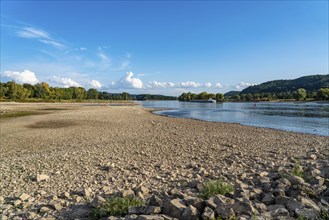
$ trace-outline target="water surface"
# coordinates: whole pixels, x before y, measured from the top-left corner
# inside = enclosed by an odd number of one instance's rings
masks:
[[[252,103],[254,102],[224,103],[200,103],[190,102],[168,101],[145,101],[139,102],[143,107],[152,108],[165,108],[168,110],[161,110],[154,112],[157,114],[181,118],[190,118],[208,121],[221,122],[238,123],[246,125],[271,128],[290,131],[328,136],[329,136],[329,103],[321,102],[264,102]]]

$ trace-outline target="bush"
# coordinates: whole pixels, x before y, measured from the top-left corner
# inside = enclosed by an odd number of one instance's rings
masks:
[[[204,199],[209,199],[211,196],[221,194],[221,195],[225,195],[226,193],[230,193],[234,191],[234,187],[232,185],[221,180],[212,180],[205,182],[199,193],[199,196]]]
[[[106,199],[106,203],[94,209],[92,213],[93,217],[97,219],[104,217],[111,216],[123,216],[127,214],[130,207],[133,207],[140,206],[144,205],[144,201],[137,199],[139,198],[133,197],[117,197],[111,196]]]
[[[297,176],[303,178],[304,178],[304,172],[302,166],[301,167],[300,162],[297,162],[292,171],[292,175]]]

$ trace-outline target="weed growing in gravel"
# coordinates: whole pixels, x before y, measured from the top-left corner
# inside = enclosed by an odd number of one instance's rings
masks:
[[[199,196],[204,199],[209,199],[211,196],[220,194],[223,195],[227,193],[230,193],[234,191],[234,187],[232,185],[221,180],[211,180],[206,182],[205,182],[199,193]]]
[[[301,167],[300,162],[297,162],[293,169],[291,174],[295,176],[297,176],[303,178],[304,176],[304,172],[302,166]]]
[[[117,197],[111,196],[106,199],[106,203],[103,205],[92,210],[92,216],[96,219],[109,216],[123,216],[127,214],[130,207],[133,207],[140,206],[144,205],[144,201],[142,201],[135,197]]]

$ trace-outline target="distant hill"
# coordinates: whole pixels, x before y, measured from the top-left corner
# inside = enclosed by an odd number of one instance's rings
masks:
[[[240,94],[240,91],[230,91],[226,93],[223,95],[226,97],[232,97]]]
[[[247,94],[252,93],[250,94],[261,93],[274,93],[289,92],[293,92],[300,88],[303,88],[309,92],[317,91],[321,88],[329,88],[329,74],[325,75],[314,75],[306,76],[291,80],[279,80],[269,81],[261,84],[248,87],[246,89],[242,90],[240,94]]]

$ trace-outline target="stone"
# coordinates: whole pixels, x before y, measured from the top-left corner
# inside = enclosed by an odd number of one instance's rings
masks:
[[[43,174],[39,174],[36,176],[36,180],[37,182],[46,181],[50,178],[48,175]]]
[[[59,196],[64,199],[69,199],[70,197],[70,193],[66,192],[64,192]]]
[[[267,208],[265,204],[257,202],[255,202],[254,205],[257,210],[261,213],[263,213],[267,211]]]
[[[187,185],[188,187],[193,188],[197,188],[199,183],[199,181],[197,180],[193,180],[187,183]]]
[[[127,190],[122,191],[122,197],[136,196],[135,195],[135,194],[133,190],[129,189]]]
[[[136,194],[140,193],[144,196],[148,195],[149,194],[149,190],[145,187],[143,186],[139,186],[141,187],[138,187],[135,191]]]
[[[269,205],[274,204],[275,200],[275,198],[272,193],[266,193],[262,199],[262,200],[261,202],[268,206]]]
[[[271,205],[266,208],[270,211],[271,211],[281,208],[285,208],[285,206],[283,205],[277,204],[275,205]]]
[[[91,195],[92,189],[90,188],[83,188],[85,189],[81,190],[80,195],[85,196],[83,197],[88,197],[88,199]]]
[[[259,176],[264,177],[269,175],[269,173],[265,171],[262,172],[261,173],[260,171]]]
[[[164,205],[164,211],[163,209],[164,214],[166,214],[176,218],[180,219],[183,213],[186,208],[186,207],[182,200],[178,199],[174,199],[168,202]]]
[[[21,201],[24,201],[26,200],[31,196],[25,193],[24,193],[20,195],[19,198]]]
[[[202,219],[205,220],[211,220],[215,219],[215,213],[211,208],[207,207],[206,206],[202,215]]]
[[[202,213],[204,209],[205,205],[204,199],[203,201],[201,198],[195,197],[188,197],[184,199],[186,200],[188,205],[191,205],[195,207],[199,212],[200,213]]]
[[[206,206],[207,206],[214,210],[216,209],[217,205],[214,201],[214,196],[211,197],[207,200],[205,202]]]
[[[278,218],[279,217],[289,217],[289,211],[285,208],[281,208],[283,207],[279,208],[278,208],[271,211],[271,215],[274,217]]]
[[[321,210],[319,206],[314,202],[310,199],[309,199],[302,197],[301,196],[300,201],[304,206],[305,206],[309,208],[311,208],[317,211],[318,212],[322,211]]]
[[[222,205],[218,205],[216,209],[216,213],[224,219],[232,219],[235,215],[235,213],[233,209],[228,206]]]
[[[302,208],[300,209],[297,208],[295,211],[296,215],[299,216],[303,217],[303,219],[318,219],[317,212],[313,209]]]
[[[159,206],[163,205],[163,201],[157,196],[156,195],[152,195],[148,203],[148,205],[153,206]]]
[[[49,207],[45,206],[44,206],[40,208],[39,212],[44,213],[51,211],[51,209]]]
[[[319,187],[320,187],[324,184],[325,180],[325,179],[319,176],[316,177],[310,181],[310,182],[311,185],[315,185]]]
[[[14,204],[13,202],[14,206],[18,206],[18,205],[22,204],[22,201],[18,199],[15,201],[14,200]]]
[[[165,218],[159,215],[141,215],[137,217],[137,220],[164,220]]]
[[[277,196],[275,199],[275,203],[280,205],[284,205],[285,206],[288,202],[290,198],[285,196]]]
[[[291,176],[289,179],[290,183],[293,185],[303,185],[305,183],[304,179],[298,176]]]
[[[239,197],[232,207],[235,213],[237,214],[241,214],[250,215],[248,216],[255,214],[259,214],[257,210],[255,209],[250,200],[249,200],[245,198],[242,199],[240,198]]]
[[[91,201],[90,205],[95,208],[100,207],[98,206],[102,206],[101,205],[106,203],[106,201],[103,197],[99,196],[97,196]]]
[[[288,210],[288,211],[293,212],[295,212],[296,209],[300,209],[304,206],[302,204],[295,199],[291,198],[287,201],[287,204],[285,205]]]
[[[58,211],[62,210],[62,207],[60,203],[58,202],[51,202],[48,204],[50,208],[51,207],[53,209]]]
[[[3,204],[4,202],[4,197],[2,196],[0,196],[0,204]]]
[[[182,214],[181,219],[192,220],[198,220],[200,218],[200,214],[199,212],[194,206],[190,205],[184,210],[184,212]]]
[[[215,195],[214,198],[214,203],[218,205],[216,206],[225,204],[232,205],[234,204],[234,199],[229,198],[223,195]]]
[[[155,214],[160,214],[162,210],[163,209],[159,206],[146,206],[143,211],[143,214],[148,214],[146,215]]]
[[[309,159],[316,160],[317,158],[318,157],[314,154],[310,154],[309,157]]]

